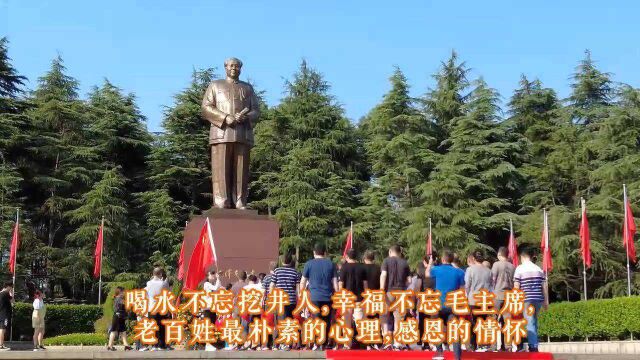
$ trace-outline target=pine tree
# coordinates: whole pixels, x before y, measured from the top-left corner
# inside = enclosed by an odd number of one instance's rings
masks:
[[[551,183],[558,180],[560,174],[547,171],[545,164],[550,153],[554,152],[559,145],[554,136],[561,128],[560,111],[560,105],[555,93],[552,89],[544,88],[539,80],[530,81],[523,75],[520,82],[520,88],[516,89],[509,103],[511,117],[504,123],[508,129],[524,136],[528,141],[526,163],[523,167],[522,171],[530,180],[526,189],[521,189],[525,194],[523,201],[525,207],[531,209],[542,204],[552,204],[554,197],[554,188]]]
[[[358,157],[356,132],[353,127],[345,117],[341,108],[335,104],[328,92],[329,86],[319,73],[311,68],[303,61],[293,80],[287,83],[287,94],[275,113],[286,118],[286,122],[290,124],[292,142],[291,149],[284,158],[284,164],[275,181],[276,185],[266,199],[277,207],[276,216],[281,225],[281,242],[284,250],[295,248],[297,253],[306,249],[314,242],[325,242],[335,254],[342,243],[342,238],[351,215],[350,210],[356,203],[355,195],[359,186],[359,173],[362,165]]]
[[[26,78],[20,75],[11,63],[8,53],[8,39],[4,36],[0,41],[0,239],[9,239],[12,229],[12,221],[15,217],[16,208],[20,206],[19,198],[20,184],[23,179],[16,166],[16,161],[24,140],[21,132],[24,128],[25,121],[24,112],[24,103],[18,98],[23,92],[23,88]]]
[[[91,111],[92,122],[89,129],[96,138],[97,151],[105,168],[121,167],[123,176],[130,180],[130,192],[142,191],[145,187],[146,163],[146,158],[149,154],[151,138],[146,129],[144,116],[140,112],[135,102],[135,98],[133,94],[124,95],[120,90],[106,79],[101,87],[95,87],[89,97],[89,104]]]
[[[625,250],[621,245],[621,227],[623,216],[622,185],[626,183],[634,214],[640,213],[634,205],[640,194],[640,145],[637,141],[640,137],[640,90],[623,85],[620,92],[620,100],[603,122],[592,145],[596,148],[597,158],[595,162],[595,169],[590,176],[593,195],[589,200],[591,218],[595,225],[592,229],[592,248],[598,283],[604,285],[617,279],[626,279],[626,259]],[[622,286],[608,285],[601,294],[619,295],[626,295],[626,280]],[[636,287],[634,292],[640,292],[640,288]]]
[[[138,198],[141,206],[144,210],[146,225],[146,229],[145,238],[150,240],[146,243],[147,253],[153,253],[157,251],[167,257],[167,263],[174,264],[177,259],[176,255],[179,253],[182,239],[180,228],[182,224],[178,224],[178,215],[180,211],[180,207],[178,203],[173,200],[166,189],[156,189],[139,194]]]
[[[35,92],[33,100],[35,107],[28,113],[33,122],[33,131],[31,149],[33,166],[26,168],[26,177],[34,187],[28,189],[28,202],[33,208],[36,227],[45,229],[43,239],[48,246],[55,246],[68,230],[63,215],[72,203],[76,199],[92,184],[98,174],[96,170],[98,158],[95,150],[87,139],[86,128],[88,119],[86,106],[77,96],[78,81],[65,74],[65,68],[61,58],[57,57],[52,63],[51,70],[39,79],[39,86]]]
[[[464,254],[480,246],[487,246],[495,233],[499,232],[505,226],[512,215],[509,211],[513,206],[512,201],[506,194],[522,184],[522,178],[517,168],[509,162],[510,154],[524,151],[520,143],[508,141],[504,128],[497,123],[497,93],[480,80],[472,93],[468,103],[463,110],[465,115],[453,119],[450,138],[444,141],[449,150],[437,165],[429,180],[420,186],[423,204],[412,213],[410,222],[405,235],[410,243],[410,256],[415,260],[423,255],[428,218],[432,218],[433,224],[434,246],[440,248],[444,245],[459,250]]]
[[[414,106],[414,101],[409,94],[409,87],[406,76],[396,67],[390,79],[391,89],[382,100],[359,125],[365,136],[365,147],[368,161],[371,165],[373,179],[362,195],[364,205],[359,208],[356,224],[356,234],[360,240],[358,244],[375,244],[379,252],[400,240],[397,237],[406,221],[402,216],[405,211],[419,203],[418,186],[426,180],[434,164],[435,155],[431,148],[435,147],[435,140],[432,135],[433,128]]]
[[[587,125],[596,124],[605,116],[606,108],[610,105],[614,95],[615,90],[610,79],[611,74],[603,72],[596,68],[595,63],[592,59],[590,50],[585,50],[585,57],[576,68],[576,72],[572,76],[574,82],[571,85],[573,90],[571,95],[568,100],[572,110],[575,123]]]
[[[112,268],[121,271],[129,268],[127,261],[134,252],[134,248],[127,242],[127,219],[128,211],[126,201],[124,200],[126,179],[121,174],[119,168],[114,168],[104,172],[101,180],[95,183],[89,191],[83,194],[81,199],[74,202],[75,209],[67,211],[65,215],[75,227],[75,231],[69,234],[66,239],[73,247],[93,249],[102,218],[105,220],[104,237],[105,259],[104,263],[109,263]]]
[[[278,174],[281,170],[284,163],[284,158],[291,147],[290,130],[290,124],[288,118],[278,113],[278,109],[270,109],[265,106],[262,107],[260,120],[254,128],[255,145],[251,151],[251,177],[249,198],[251,208],[267,213],[268,215],[272,215],[277,204],[273,201],[274,199],[271,195],[271,191],[276,185]]]
[[[155,188],[167,188],[173,199],[185,205],[185,213],[181,214],[179,221],[187,220],[189,214],[193,214],[202,209],[208,209],[211,205],[211,168],[210,155],[208,155],[209,123],[201,117],[201,101],[207,86],[215,77],[213,68],[201,71],[194,71],[189,87],[175,96],[175,102],[172,107],[167,108],[162,125],[166,132],[155,139],[149,159],[149,163],[151,174],[150,179]]]
[[[14,68],[8,55],[8,40],[5,36],[0,39],[0,99],[2,99],[2,107],[0,107],[1,112],[5,112],[4,102],[7,99],[14,98],[19,94],[23,92],[23,86],[25,85],[26,77],[19,75],[16,69]]]
[[[431,150],[434,140],[430,133],[432,130],[425,119],[413,106],[413,100],[409,95],[409,88],[406,78],[397,67],[390,79],[392,89],[384,97],[382,103],[376,106],[365,120],[363,126],[367,135],[365,146],[372,169],[372,174],[380,185],[403,207],[410,207],[415,205],[417,198],[415,189],[428,175],[434,161],[434,154]]]
[[[448,138],[450,132],[454,125],[454,119],[461,117],[464,113],[464,106],[469,96],[467,92],[469,85],[467,78],[469,70],[464,62],[459,63],[457,53],[453,50],[451,55],[447,61],[442,63],[441,69],[437,73],[432,76],[437,82],[436,88],[431,90],[423,99],[427,112],[434,124],[437,132],[438,148],[438,152],[445,152],[447,148],[440,143]]]

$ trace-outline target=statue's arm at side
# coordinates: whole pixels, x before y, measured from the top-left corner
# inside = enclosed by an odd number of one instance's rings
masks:
[[[252,127],[254,127],[256,122],[259,117],[260,113],[259,106],[259,102],[257,97],[254,90],[253,92],[252,90],[251,101],[251,106],[250,110],[246,115],[247,118],[250,122]]]
[[[202,111],[202,117],[214,125],[220,128],[224,126],[227,114],[221,111],[215,107],[215,88],[213,83],[208,86],[208,87],[205,93],[202,103],[201,107]]]

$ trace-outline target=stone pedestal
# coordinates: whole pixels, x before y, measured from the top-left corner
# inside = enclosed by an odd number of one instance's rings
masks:
[[[251,210],[221,209],[213,208],[194,218],[186,225],[183,238],[185,248],[184,255],[185,273],[186,273],[193,249],[198,239],[206,218],[210,221],[218,261],[217,268],[223,274],[222,279],[224,284],[236,281],[235,272],[244,270],[248,273],[254,272],[256,275],[261,272],[268,273],[269,263],[273,261],[277,261],[279,249],[279,225],[276,220],[264,215],[259,215],[257,211]]]

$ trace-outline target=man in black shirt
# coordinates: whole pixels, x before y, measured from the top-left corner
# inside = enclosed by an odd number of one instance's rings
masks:
[[[375,255],[373,251],[367,250],[364,254],[364,262],[363,266],[365,270],[366,274],[367,285],[367,289],[377,290],[380,289],[380,277],[381,273],[380,266],[374,263],[375,259]]]
[[[355,294],[358,302],[362,301],[362,293],[367,286],[366,273],[365,269],[361,264],[357,262],[357,253],[355,249],[351,249],[347,251],[345,262],[342,266],[340,274],[339,289],[345,289]],[[353,326],[352,322],[354,319],[354,310],[350,309],[344,314],[345,324],[350,327]],[[362,319],[362,310],[357,310],[355,318],[357,320]]]
[[[6,347],[5,348],[4,343],[5,335],[8,328],[12,313],[13,291],[13,286],[12,282],[5,282],[3,289],[0,292],[0,351],[5,351],[10,349]]]
[[[387,292],[387,299],[390,304],[395,300],[393,296],[389,294],[389,291],[396,290],[405,290],[409,287],[410,281],[410,271],[407,261],[401,257],[401,248],[397,245],[393,245],[389,250],[389,256],[382,263],[380,280],[381,290]],[[402,314],[398,311],[393,311],[393,328],[398,329],[400,320],[402,322]],[[389,321],[383,321],[383,335],[391,334]],[[396,343],[394,347],[401,348],[401,345]]]

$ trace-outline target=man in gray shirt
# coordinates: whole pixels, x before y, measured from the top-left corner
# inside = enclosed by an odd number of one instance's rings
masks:
[[[468,298],[470,306],[472,310],[476,307],[475,295],[482,289],[489,291],[493,289],[492,282],[492,277],[491,270],[482,264],[483,262],[483,255],[478,249],[468,256],[468,267],[465,273],[465,288]],[[472,315],[472,329],[474,328],[477,318],[486,316],[480,316]],[[475,343],[475,337],[472,331],[472,343]]]
[[[496,296],[495,301],[495,307],[498,312],[500,310],[504,302],[504,292],[507,290],[512,290],[514,286],[514,280],[515,266],[508,260],[508,248],[503,246],[498,249],[498,261],[494,263],[491,271],[494,285],[494,292]],[[499,321],[510,316],[508,312],[503,315],[498,317]],[[498,350],[499,344],[497,344],[491,348],[494,350]],[[507,347],[508,343],[504,345]]]

